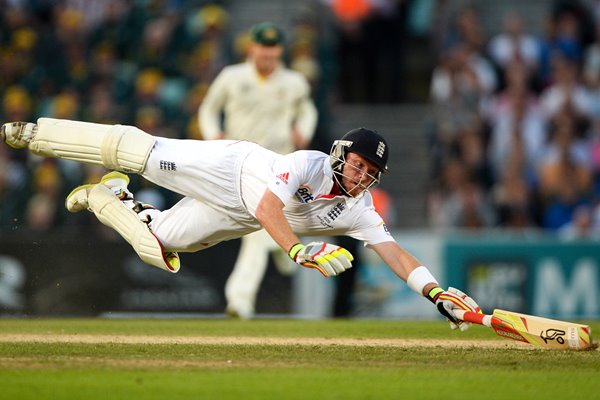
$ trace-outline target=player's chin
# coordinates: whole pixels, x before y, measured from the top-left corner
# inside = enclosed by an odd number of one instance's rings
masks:
[[[350,190],[349,193],[352,197],[356,197],[360,195],[365,189],[366,188],[359,186],[357,186]]]

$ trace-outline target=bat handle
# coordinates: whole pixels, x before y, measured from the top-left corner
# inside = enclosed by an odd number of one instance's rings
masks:
[[[490,315],[482,314],[470,311],[458,310],[454,310],[454,313],[458,319],[465,321],[490,327],[492,327],[492,316]]]

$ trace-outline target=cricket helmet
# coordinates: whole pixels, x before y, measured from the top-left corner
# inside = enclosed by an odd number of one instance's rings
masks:
[[[350,152],[358,154],[374,164],[380,169],[375,177],[375,181],[371,185],[378,183],[382,172],[388,172],[388,168],[387,163],[389,155],[389,147],[385,139],[376,131],[361,127],[347,132],[341,139],[334,141],[330,151],[330,161],[336,180],[340,183],[338,176],[342,173],[343,167],[346,162],[346,154]]]

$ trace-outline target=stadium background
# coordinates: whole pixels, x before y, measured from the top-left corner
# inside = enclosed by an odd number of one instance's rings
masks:
[[[599,185],[600,167],[599,93],[600,73],[597,27],[599,11],[596,1],[444,1],[424,0],[386,1],[154,1],[126,0],[86,1],[0,0],[0,120],[33,120],[42,116],[134,125],[159,136],[202,139],[195,113],[211,80],[224,65],[243,59],[247,28],[258,21],[273,20],[288,32],[286,62],[309,77],[320,118],[313,148],[327,151],[330,140],[355,126],[370,126],[386,134],[392,149],[391,175],[385,177],[382,187],[392,198],[390,223],[399,242],[420,257],[445,283],[462,287],[479,299],[486,298],[485,311],[499,306],[546,316],[596,319],[600,317]],[[73,186],[100,177],[104,171],[61,161],[41,159],[0,145],[0,311],[6,315],[107,315],[125,313],[223,313],[223,284],[233,264],[237,242],[226,243],[208,251],[184,256],[182,272],[174,276],[142,266],[126,244],[87,215],[67,215],[62,201]],[[328,300],[335,282],[303,270],[287,278],[270,269],[256,308],[258,312],[320,318],[329,316]],[[410,293],[400,281],[390,284],[390,273],[368,255],[355,296],[355,317],[436,318],[429,304]],[[527,125],[520,127],[522,136],[543,137],[536,160],[494,159],[493,139],[511,120],[511,85],[520,80],[508,71],[525,80]],[[536,44],[536,57],[519,59],[520,70],[493,57],[492,42],[504,32],[507,9],[524,18],[524,31]],[[135,178],[132,187],[144,201],[166,208],[178,198]],[[554,108],[555,94],[565,87],[577,89],[573,100]]]

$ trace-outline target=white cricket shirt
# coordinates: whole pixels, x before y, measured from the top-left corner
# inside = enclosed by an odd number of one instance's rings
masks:
[[[252,61],[224,68],[211,85],[207,94],[199,110],[199,119],[203,137],[207,139],[216,139],[222,130],[226,134],[225,139],[251,141],[276,152],[283,154],[293,151],[292,134],[293,126],[309,141],[313,136],[317,120],[316,109],[310,97],[310,88],[305,78],[299,73],[280,66],[267,78],[260,77]],[[224,129],[221,128],[221,110],[225,112]]]
[[[330,194],[334,184],[333,173],[329,160],[329,155],[318,151],[295,151],[286,155],[270,155],[264,151],[254,151],[249,154],[242,167],[241,182],[242,199],[250,214],[256,215],[256,208],[267,186],[285,204],[284,213],[294,232],[301,236],[327,236],[348,235],[371,245],[394,240],[381,217],[374,209],[372,197],[368,191],[358,198]]]

